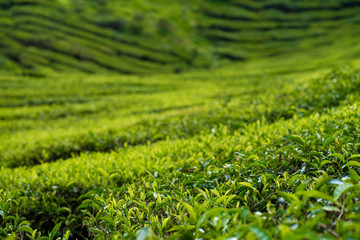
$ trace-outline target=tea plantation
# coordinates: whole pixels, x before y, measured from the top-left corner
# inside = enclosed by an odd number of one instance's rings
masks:
[[[244,239],[360,239],[360,0],[299,1],[281,0],[194,0],[190,1],[100,0],[2,0],[0,4],[0,239],[221,239],[227,240]]]

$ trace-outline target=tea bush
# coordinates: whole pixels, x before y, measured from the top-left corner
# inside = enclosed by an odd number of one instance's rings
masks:
[[[360,61],[358,0],[320,1],[245,1],[241,0],[217,1],[198,0],[194,1],[81,1],[6,0],[0,4],[0,123],[0,239],[262,239],[360,239]]]
[[[39,157],[43,163],[27,162],[27,167],[5,168],[1,170],[2,207],[3,219],[1,224],[4,234],[30,235],[35,238],[48,233],[57,225],[58,235],[98,239],[119,237],[132,238],[143,236],[150,238],[257,238],[285,238],[293,235],[299,238],[337,237],[342,236],[355,237],[359,234],[356,221],[358,213],[358,159],[360,155],[358,94],[360,86],[360,71],[355,67],[345,67],[322,76],[303,78],[296,74],[292,80],[279,89],[272,88],[265,83],[263,91],[257,82],[263,80],[254,76],[248,80],[239,81],[237,92],[233,88],[236,82],[224,80],[224,74],[219,71],[222,83],[212,80],[227,91],[214,91],[201,101],[214,101],[219,105],[203,104],[196,112],[187,112],[181,108],[174,114],[138,122],[118,132],[110,132],[108,137],[89,132],[87,137],[72,140],[74,144],[84,144],[79,156],[74,155],[66,160],[60,160],[54,155],[48,159]],[[238,93],[246,82],[251,90],[251,83],[256,84],[252,87],[261,91],[249,95]],[[21,153],[18,158],[13,157],[4,162],[5,166],[22,166]],[[25,154],[46,153],[46,148],[35,146]],[[44,138],[44,144],[51,144],[49,148],[64,153],[63,148],[54,148],[54,144]],[[110,143],[117,137],[118,145],[105,145]],[[280,79],[292,76],[285,74]],[[166,97],[169,88],[164,88]],[[233,79],[229,71],[228,80]],[[86,141],[93,141],[91,147]],[[42,161],[55,161],[48,164]],[[39,229],[35,234],[32,228]],[[154,92],[160,97],[162,93]],[[105,152],[118,148],[110,153]],[[8,147],[7,151],[15,151]],[[197,83],[189,82],[190,86]],[[194,79],[196,74],[190,74]]]

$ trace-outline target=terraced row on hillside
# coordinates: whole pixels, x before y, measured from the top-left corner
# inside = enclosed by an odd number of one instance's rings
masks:
[[[221,57],[233,59],[245,59],[290,53],[298,51],[310,51],[322,46],[326,45],[330,47],[335,44],[338,38],[346,36],[350,39],[358,38],[360,19],[358,12],[360,11],[360,1],[302,1],[298,2],[294,1],[238,1],[226,1],[227,5],[222,1],[205,1],[201,6],[204,16],[200,21],[201,32],[212,42],[216,49],[216,53]]]
[[[46,1],[25,1],[10,1],[8,9],[2,9],[0,25],[1,33],[1,54],[11,61],[6,64],[19,63],[21,67],[38,68],[51,68],[62,71],[76,71],[93,72],[116,71],[127,73],[159,73],[174,72],[186,67],[188,63],[169,50],[169,48],[156,41],[114,31],[85,21],[59,4]]]
[[[238,64],[228,65],[223,69],[217,69],[221,73],[217,82],[212,81],[205,72],[177,76],[171,75],[148,77],[145,82],[142,77],[135,76],[119,79],[116,75],[105,79],[101,76],[69,75],[65,80],[63,75],[54,76],[50,79],[28,78],[22,78],[5,76],[0,78],[2,86],[0,90],[0,129],[2,133],[0,139],[3,143],[0,147],[1,165],[9,167],[27,166],[44,162],[55,161],[61,158],[67,158],[85,151],[108,151],[127,144],[142,144],[151,139],[163,140],[170,132],[173,138],[178,138],[199,133],[204,126],[210,127],[218,121],[223,122],[228,122],[240,117],[229,108],[224,118],[209,121],[206,119],[217,111],[225,111],[224,105],[211,106],[215,109],[199,114],[199,110],[210,107],[205,104],[212,95],[224,104],[234,96],[254,92],[251,97],[273,85],[281,84],[276,76],[271,80],[277,82],[263,82],[260,87],[258,79],[264,74],[272,76],[279,73],[293,75],[304,72],[320,70],[336,66],[347,59],[353,59],[360,56],[360,45],[354,45],[342,40],[339,45],[334,45],[331,49],[326,46],[313,52],[301,52],[288,56],[280,56],[241,64],[241,72]],[[236,82],[221,83],[221,74],[228,75],[228,70],[233,75],[231,79],[243,78],[249,76],[245,88],[238,92],[235,87]],[[181,120],[171,120],[180,112],[185,112],[192,115]],[[177,128],[183,122],[187,122],[191,117],[198,120],[193,125]],[[249,121],[245,115],[240,118],[244,121]],[[243,123],[233,122],[234,127]],[[225,89],[219,86],[227,85]],[[34,93],[33,88],[39,89]],[[233,93],[230,88],[235,88]]]
[[[46,73],[53,70],[62,71],[142,73],[166,73],[177,72],[196,67],[208,67],[224,64],[222,59],[241,60],[291,53],[297,51],[311,51],[319,47],[335,45],[339,36],[344,41],[355,43],[360,33],[360,18],[358,13],[360,9],[360,0],[319,1],[268,1],[222,1],[200,0],[191,2],[175,1],[170,2],[156,1],[150,3],[140,0],[129,3],[122,1],[107,1],[107,4],[94,2],[91,4],[73,0],[65,1],[9,0],[1,3],[0,18],[0,68],[9,70],[32,69],[31,73]]]

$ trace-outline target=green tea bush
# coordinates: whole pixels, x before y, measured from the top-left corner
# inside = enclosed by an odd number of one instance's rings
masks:
[[[359,121],[358,97],[359,73],[357,69],[349,68],[334,71],[323,77],[298,81],[284,86],[281,90],[264,92],[254,99],[254,94],[247,99],[258,102],[250,108],[235,113],[232,109],[248,103],[245,96],[228,98],[220,94],[218,99],[228,99],[223,102],[221,116],[218,110],[178,117],[133,126],[134,133],[140,136],[145,129],[165,129],[164,135],[152,135],[142,138],[144,146],[132,146],[125,141],[117,151],[109,153],[82,153],[80,156],[28,168],[2,169],[1,188],[3,192],[2,207],[9,216],[20,216],[28,221],[29,227],[48,232],[60,223],[58,237],[70,230],[73,237],[108,238],[120,237],[133,238],[145,235],[149,238],[202,238],[206,239],[235,237],[240,238],[283,238],[294,235],[303,238],[335,237],[342,236],[355,237],[359,234],[355,219],[358,213],[357,200],[358,189]],[[6,220],[1,226],[7,234],[24,234],[13,230]],[[17,202],[7,207],[8,199],[13,199]],[[332,213],[338,214],[331,220]],[[134,126],[144,127],[143,131]]]

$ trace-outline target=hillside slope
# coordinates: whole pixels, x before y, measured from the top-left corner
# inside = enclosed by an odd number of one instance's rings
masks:
[[[182,71],[193,68],[206,68],[225,64],[227,59],[240,61],[302,51],[311,51],[321,46],[331,46],[339,41],[352,43],[359,39],[360,9],[360,0],[319,1],[260,1],[215,1],[207,0],[185,1],[146,1],[142,0],[130,1],[87,1],[75,0],[61,1],[25,0],[8,0],[0,3],[0,68],[34,74],[46,73],[54,71],[73,72],[91,72],[152,73],[168,73]]]

